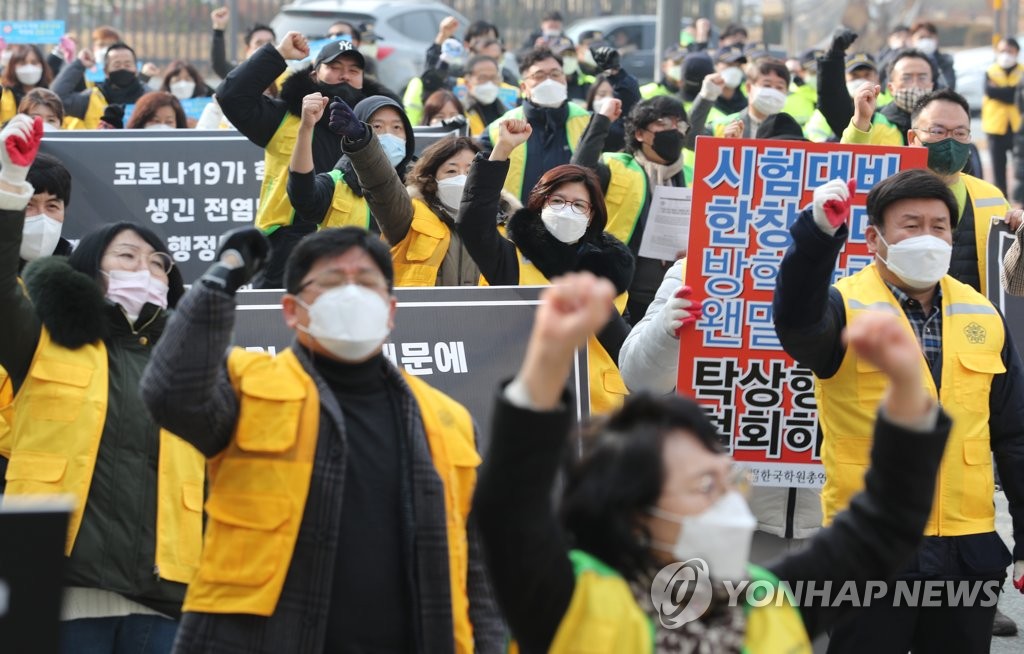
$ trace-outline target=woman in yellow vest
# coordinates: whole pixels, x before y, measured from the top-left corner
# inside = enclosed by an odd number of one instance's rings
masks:
[[[573,443],[557,518],[550,499],[572,421],[564,390],[576,350],[604,323],[615,292],[607,281],[577,273],[558,280],[544,293],[521,371],[496,400],[490,450],[478,480],[473,507],[491,570],[493,586],[520,652],[658,654],[673,652],[811,653],[811,638],[826,631],[844,611],[863,604],[865,581],[888,579],[910,557],[922,538],[951,421],[923,389],[919,346],[894,317],[878,313],[850,325],[849,341],[884,372],[892,385],[875,424],[875,444],[867,487],[831,528],[820,531],[807,548],[764,568],[748,564],[747,558],[756,522],[739,490],[740,475],[721,445],[720,435],[700,405],[683,397],[635,396],[609,418],[585,429],[581,443]],[[843,588],[849,588],[861,601],[839,601]],[[817,599],[808,592],[814,581]]]
[[[58,96],[48,89],[38,88],[26,94],[19,105],[18,112],[33,118],[37,116],[42,118],[44,131],[64,129],[85,129],[82,120],[65,115],[63,104]]]
[[[1024,69],[1018,62],[1019,44],[1014,38],[1004,38],[996,45],[996,62],[989,67],[985,74],[984,96],[981,110],[982,128],[985,133],[992,158],[992,165],[995,186],[1007,197],[1007,154],[1013,150],[1014,135],[1021,127],[1021,113],[1015,101],[1015,94]]]
[[[11,57],[0,78],[0,86],[2,90],[0,97],[0,123],[4,123],[12,118],[17,112],[17,108],[27,93],[37,88],[47,88],[52,81],[53,75],[41,51],[34,45],[16,45],[12,47]]]
[[[489,285],[544,285],[555,276],[584,269],[611,281],[617,290],[617,311],[610,314],[606,326],[590,344],[588,351],[591,413],[606,413],[620,405],[627,391],[617,367],[618,351],[630,328],[621,316],[634,270],[634,256],[623,243],[605,231],[607,212],[597,177],[589,170],[573,165],[558,166],[545,173],[529,193],[525,208],[515,212],[502,230],[495,220],[511,152],[529,139],[532,129],[525,120],[505,120],[499,126],[499,135],[489,160],[479,154],[471,166],[456,223],[459,235]]]
[[[90,652],[116,652],[137,647],[136,642],[149,639],[149,652],[170,652],[186,587],[198,566],[201,546],[204,459],[198,451],[156,425],[142,402],[138,386],[153,347],[184,287],[166,245],[149,229],[126,221],[107,225],[85,236],[70,257],[43,257],[24,268],[24,288],[16,278],[25,207],[34,189],[24,181],[42,135],[42,121],[18,115],[0,133],[0,161],[0,284],[5,301],[4,320],[0,322],[0,363],[9,373],[15,393],[5,456],[9,457],[5,502],[18,496],[64,494],[75,498],[65,548],[67,559],[61,630],[64,652],[76,652],[83,642],[91,643]]]

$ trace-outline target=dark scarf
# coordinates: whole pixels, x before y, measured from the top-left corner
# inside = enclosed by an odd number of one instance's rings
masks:
[[[134,103],[149,90],[143,85],[137,75],[131,84],[125,87],[121,87],[113,84],[107,79],[101,85],[101,91],[108,104],[130,104]]]
[[[635,267],[635,260],[629,249],[613,236],[604,232],[592,233],[590,229],[578,243],[568,244],[559,241],[547,230],[540,216],[526,209],[520,209],[514,213],[508,222],[507,230],[509,238],[515,243],[524,257],[536,266],[541,273],[549,279],[570,272],[587,271],[611,281],[619,294],[625,292],[631,284]]]

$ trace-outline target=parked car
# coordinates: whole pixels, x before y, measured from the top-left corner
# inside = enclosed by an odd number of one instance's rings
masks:
[[[300,0],[282,7],[270,24],[278,35],[282,35],[289,31],[297,31],[311,38],[320,38],[327,34],[328,27],[336,21],[343,20],[358,26],[369,26],[380,40],[376,47],[377,75],[380,82],[400,95],[411,78],[422,75],[425,64],[425,52],[436,36],[439,23],[447,16],[454,16],[460,23],[459,39],[463,28],[470,23],[467,18],[441,2],[430,0]]]
[[[657,17],[653,15],[625,15],[621,16],[608,16],[584,19],[573,23],[564,31],[574,43],[578,42],[580,34],[587,31],[595,31],[601,33],[604,40],[619,49],[622,68],[634,76],[642,84],[653,81],[654,69],[657,59],[654,52],[656,36]]]

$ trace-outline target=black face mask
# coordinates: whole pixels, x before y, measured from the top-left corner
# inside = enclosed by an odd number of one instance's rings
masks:
[[[133,84],[137,78],[135,71],[126,69],[120,69],[108,73],[108,79],[111,84],[123,88],[127,87]]]
[[[317,87],[321,94],[329,98],[339,97],[352,107],[365,97],[362,91],[353,87],[349,83],[327,84],[320,82]]]
[[[684,136],[677,129],[670,129],[655,133],[652,146],[653,151],[665,162],[670,164],[681,158]]]

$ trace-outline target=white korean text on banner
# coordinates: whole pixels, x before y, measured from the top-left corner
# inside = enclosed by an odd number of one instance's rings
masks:
[[[791,242],[789,230],[803,208],[810,206],[814,189],[835,178],[857,180],[850,220],[850,237],[838,259],[832,281],[856,272],[872,261],[865,240],[867,194],[875,184],[901,170],[926,166],[926,151],[921,148],[863,146],[781,141],[700,138],[696,152],[688,253],[684,280],[694,289],[694,297],[703,300],[703,316],[694,329],[684,330],[680,343],[678,392],[694,397],[707,410],[734,459],[752,467],[756,485],[818,488],[824,483],[812,372],[796,364],[782,349],[773,326],[772,301],[780,263]]]
[[[394,292],[398,300],[394,329],[384,346],[384,354],[392,363],[449,395],[468,408],[477,426],[480,452],[485,452],[488,444],[493,406],[500,383],[512,380],[522,363],[542,287],[426,287],[421,288],[396,288]],[[280,302],[283,290],[239,291],[234,334],[235,344],[252,350],[279,352],[293,343],[294,332],[287,328],[282,317]],[[568,386],[573,397],[573,411],[578,422],[586,419],[588,408],[587,358],[585,349],[578,351]]]
[[[63,234],[72,241],[105,224],[121,221],[137,222],[154,230],[167,244],[187,284],[201,276],[215,257],[219,236],[232,228],[253,224],[259,204],[259,193],[264,173],[264,151],[235,130],[78,130],[45,134],[40,151],[56,156],[70,171],[74,183]],[[417,153],[443,137],[464,133],[465,129],[415,128]]]

